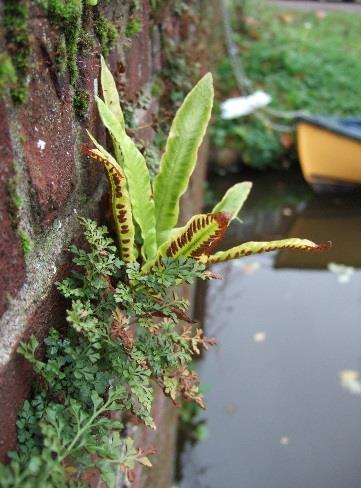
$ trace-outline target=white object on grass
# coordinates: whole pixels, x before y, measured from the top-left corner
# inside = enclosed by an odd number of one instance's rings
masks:
[[[266,106],[270,103],[272,99],[270,95],[260,90],[259,90],[248,96],[240,97],[236,97],[230,98],[224,101],[221,105],[221,117],[224,119],[232,119],[247,115],[261,108]]]

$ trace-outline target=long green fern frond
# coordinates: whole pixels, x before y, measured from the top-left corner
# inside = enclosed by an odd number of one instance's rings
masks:
[[[213,88],[212,77],[209,72],[197,84],[186,97],[182,105],[177,112],[172,124],[164,153],[161,160],[159,173],[154,179],[154,192],[157,238],[158,245],[162,244],[167,237],[167,232],[171,230],[177,223],[179,212],[179,199],[187,189],[190,177],[194,169],[197,159],[198,150],[204,137],[211,113],[213,102]]]
[[[97,97],[97,105],[102,121],[114,139],[122,154],[122,160],[119,164],[123,164],[124,171],[127,181],[133,214],[135,220],[139,226],[143,240],[142,253],[145,260],[155,258],[156,250],[155,209],[149,174],[144,158],[130,137],[126,134],[125,130],[114,114],[101,99]]]

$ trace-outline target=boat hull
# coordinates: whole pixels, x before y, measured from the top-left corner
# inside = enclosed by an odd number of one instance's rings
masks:
[[[309,183],[317,190],[352,190],[361,186],[361,140],[352,134],[348,135],[345,130],[342,134],[337,129],[333,130],[329,127],[322,127],[318,120],[315,124],[312,120],[299,120],[297,128],[298,152],[302,170],[305,179]]]

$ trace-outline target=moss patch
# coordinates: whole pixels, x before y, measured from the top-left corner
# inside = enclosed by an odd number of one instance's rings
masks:
[[[76,88],[75,94],[73,98],[73,106],[76,113],[80,118],[83,118],[86,114],[88,110],[89,106],[90,97],[89,93],[85,90],[81,88],[77,87],[79,88]]]
[[[30,46],[28,32],[29,4],[29,0],[19,0],[15,2],[12,0],[5,0],[4,4],[3,19],[3,24],[7,46],[11,56],[11,63],[14,69],[14,77],[11,84],[11,94],[12,98],[15,103],[22,103],[26,101],[28,93],[28,83],[27,74],[30,56]],[[9,73],[10,66],[8,62],[6,67],[5,65],[5,69]]]
[[[43,7],[47,9],[50,21],[54,23],[60,27],[64,34],[64,41],[66,53],[66,63],[68,70],[70,82],[73,84],[77,81],[79,73],[78,71],[77,60],[78,46],[80,38],[80,34],[82,25],[81,21],[83,9],[83,4],[81,0],[48,0],[42,3]]]
[[[21,245],[24,255],[28,255],[33,249],[34,246],[32,241],[30,237],[27,232],[20,228],[17,232],[21,242]]]
[[[19,218],[18,213],[22,208],[24,203],[24,199],[20,194],[18,190],[18,177],[14,176],[8,180],[7,187],[6,186],[9,202],[9,211],[12,219],[16,224]]]
[[[0,54],[0,96],[7,87],[12,87],[16,84],[17,80],[16,72],[13,64],[9,56],[4,54]]]
[[[141,18],[137,17],[133,17],[128,21],[125,32],[126,36],[126,37],[131,38],[142,30],[142,22]]]
[[[106,57],[108,56],[110,48],[112,47],[119,36],[119,32],[113,23],[103,15],[100,15],[96,20],[94,24],[94,29],[100,43],[102,51],[103,56]]]

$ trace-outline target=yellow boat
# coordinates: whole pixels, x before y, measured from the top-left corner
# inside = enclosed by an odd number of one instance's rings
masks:
[[[299,159],[304,177],[315,190],[348,189],[361,185],[361,119],[346,119],[311,116],[303,116],[298,119],[297,126],[297,139]]]

